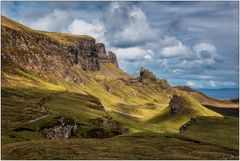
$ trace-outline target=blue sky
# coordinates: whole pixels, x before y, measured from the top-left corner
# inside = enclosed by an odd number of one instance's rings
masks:
[[[2,14],[10,18],[26,25],[34,29],[52,31],[64,32],[78,34],[87,34],[96,38],[97,42],[104,42],[108,50],[114,51],[118,57],[120,67],[125,71],[133,75],[138,75],[140,66],[148,68],[156,74],[159,78],[168,80],[171,85],[187,85],[196,88],[231,88],[238,87],[238,52],[239,48],[238,43],[238,2],[2,2]]]

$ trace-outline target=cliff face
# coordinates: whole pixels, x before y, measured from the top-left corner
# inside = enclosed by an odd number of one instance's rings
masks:
[[[82,39],[83,40],[78,40],[74,42],[74,44],[67,46],[68,51],[71,62],[73,64],[79,65],[83,70],[88,71],[86,70],[92,71],[96,71],[100,69],[99,60],[96,50],[96,47],[95,40],[93,39],[86,40]]]
[[[118,66],[117,58],[116,54],[111,51],[108,51],[108,53],[106,52],[105,45],[102,43],[98,43],[96,44],[97,50],[97,54],[99,58],[99,62],[104,64],[107,63],[111,63],[115,65],[117,68]]]
[[[74,81],[76,84],[76,81],[81,81],[77,74],[71,69],[73,68],[85,71],[98,71],[100,68],[100,63],[112,63],[117,66],[118,66],[116,55],[110,51],[107,55],[105,48],[105,45],[101,43],[96,44],[95,39],[89,36],[73,35],[68,34],[52,33],[30,30],[32,29],[26,28],[16,23],[5,17],[1,17],[3,21],[1,30],[2,32],[2,58],[5,59],[11,60],[15,62],[25,69],[29,70],[37,75],[49,80],[48,78],[55,78],[59,82],[66,80],[69,81]]]

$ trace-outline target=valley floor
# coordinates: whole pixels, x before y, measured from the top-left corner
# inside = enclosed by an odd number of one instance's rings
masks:
[[[151,133],[151,132],[127,134],[111,138],[99,139],[79,139],[75,138],[59,140],[53,140],[41,139],[15,143],[10,143],[2,146],[2,159],[239,159],[239,151],[238,144],[239,140],[238,135],[238,119],[231,117],[222,118],[214,117],[197,117],[199,118],[192,119],[189,127],[185,130],[179,133]]]

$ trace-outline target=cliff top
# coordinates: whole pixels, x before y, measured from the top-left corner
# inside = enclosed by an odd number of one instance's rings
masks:
[[[70,44],[77,40],[87,40],[94,41],[96,40],[92,37],[87,35],[81,35],[65,33],[54,32],[50,32],[44,31],[34,30],[19,23],[8,18],[4,16],[1,16],[1,25],[15,30],[29,32],[33,32],[43,34],[48,36],[52,38],[61,43],[66,44]]]
[[[34,31],[32,29],[21,24],[8,18],[4,16],[1,16],[1,26],[9,27],[10,28],[15,30],[26,31],[32,31],[30,32]]]

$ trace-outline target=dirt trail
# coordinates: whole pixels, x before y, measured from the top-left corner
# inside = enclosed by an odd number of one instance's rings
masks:
[[[61,92],[49,95],[44,97],[37,103],[36,104],[37,106],[41,108],[44,113],[46,113],[45,115],[38,117],[34,119],[30,120],[27,122],[25,123],[32,123],[47,117],[52,114],[52,113],[48,111],[45,105],[45,104],[47,101],[51,101],[55,96],[65,93],[66,91],[65,92]]]

